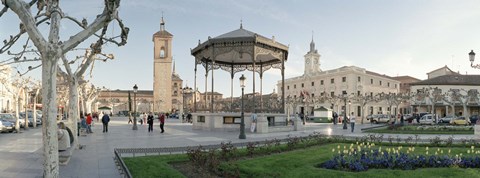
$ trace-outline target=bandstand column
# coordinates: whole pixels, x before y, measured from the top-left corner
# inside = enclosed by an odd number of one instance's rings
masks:
[[[216,61],[212,60],[212,69],[211,84],[211,104],[210,113],[213,113],[214,111],[214,68],[215,62]]]
[[[260,75],[259,73],[260,79],[260,94],[261,112],[266,112],[264,111],[263,102],[263,64],[260,64]]]
[[[231,66],[231,74],[230,72],[231,76],[231,101],[230,112],[233,112],[233,86],[234,72],[233,63]]]
[[[284,86],[285,76],[284,72],[285,70],[284,62],[286,57],[285,56],[283,60],[282,58],[281,74],[282,78],[282,88],[281,86],[282,94],[282,110],[285,114],[285,88]]]
[[[208,102],[207,97],[208,85],[207,81],[208,83],[208,62],[205,62],[205,70],[206,68],[205,77],[205,89],[204,100],[205,104],[204,102],[204,108],[202,108],[206,110],[207,108],[207,100]]]
[[[197,106],[196,97],[197,91],[196,93],[197,89],[196,83],[197,81],[197,64],[195,61],[194,76],[194,90],[193,88],[194,94],[194,100],[193,98],[194,102],[194,112],[197,112]]]
[[[252,108],[251,112],[254,113],[256,113],[256,108],[255,91],[255,75],[256,63],[256,59],[255,46],[253,49],[253,62],[252,79],[253,89],[252,104]]]

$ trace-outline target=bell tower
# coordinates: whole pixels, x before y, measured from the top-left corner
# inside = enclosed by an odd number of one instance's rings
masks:
[[[321,71],[320,68],[320,53],[319,55],[317,49],[315,49],[315,44],[313,40],[313,33],[312,35],[312,40],[310,44],[310,50],[305,56],[304,54],[305,61],[304,65],[305,65],[304,71],[304,75],[309,75]]]
[[[162,15],[160,26],[160,31],[156,32],[153,36],[152,40],[154,44],[153,80],[153,107],[152,112],[169,112],[172,108],[172,47],[172,43],[173,35],[165,30],[165,22]]]

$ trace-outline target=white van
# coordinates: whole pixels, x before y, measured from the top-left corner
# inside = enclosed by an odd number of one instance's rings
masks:
[[[423,116],[419,119],[419,123],[422,124],[430,124],[432,125],[436,123],[436,118],[434,114],[427,114]]]

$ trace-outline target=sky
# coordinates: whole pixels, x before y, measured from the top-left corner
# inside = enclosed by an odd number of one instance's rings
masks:
[[[286,64],[286,78],[303,75],[304,63],[304,55],[308,52],[312,36],[320,56],[320,70],[327,70],[354,65],[374,72],[391,76],[399,76],[408,75],[422,80],[427,78],[426,73],[446,65],[454,71],[464,74],[479,74],[480,70],[471,68],[468,56],[469,50],[480,51],[480,1],[473,0],[452,1],[448,0],[273,0],[146,0],[122,0],[119,15],[130,30],[128,42],[125,46],[120,47],[110,44],[102,50],[106,53],[113,53],[116,59],[105,62],[97,61],[87,75],[87,79],[96,86],[112,89],[131,90],[134,84],[138,84],[139,90],[153,90],[153,48],[152,35],[160,29],[160,20],[163,12],[166,30],[173,34],[173,56],[176,66],[176,71],[189,87],[194,87],[194,58],[189,51],[198,44],[198,40],[205,41],[210,36],[215,37],[239,28],[242,21],[243,28],[266,37],[275,36],[276,41],[289,46],[289,55]],[[63,12],[78,19],[85,18],[90,22],[103,10],[103,1],[86,0],[82,1],[65,0],[60,2]],[[18,17],[10,11],[0,19],[0,37],[2,41],[18,31]],[[230,78],[227,72],[219,70],[214,72],[215,82],[215,89],[226,97],[230,96]],[[263,93],[271,93],[281,78],[279,69],[273,69],[264,74]],[[252,73],[248,71],[237,73],[234,79],[234,97],[240,94],[238,78],[244,73],[247,78],[246,92],[252,92]],[[77,26],[65,20],[62,24],[61,32],[63,41],[80,30]],[[205,73],[199,65],[197,80],[198,90],[204,91]],[[119,28],[117,26],[109,29],[108,35],[118,34]],[[29,65],[24,63],[13,66],[20,70],[26,70]],[[40,69],[27,74],[40,79]],[[78,47],[86,47],[91,43],[91,39]],[[9,57],[4,54],[0,54],[0,61]],[[260,90],[259,80],[257,77],[256,92]],[[42,27],[44,35],[48,34],[47,27]],[[211,91],[209,75],[207,90]],[[17,49],[23,44],[17,44]]]

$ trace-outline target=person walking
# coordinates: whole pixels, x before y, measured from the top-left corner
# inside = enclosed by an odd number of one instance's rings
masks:
[[[142,117],[143,121],[142,123],[146,123],[147,125],[147,120],[149,115],[151,115],[151,113],[148,114],[144,112],[143,115],[143,119]]]
[[[354,112],[352,112],[349,119],[350,120],[351,128],[351,132],[353,133],[354,132],[355,120],[356,119],[354,115]]]
[[[153,125],[154,119],[152,113],[150,112],[147,118],[148,128],[148,132],[153,132]]]
[[[127,124],[133,123],[132,119],[131,118],[130,116]],[[136,114],[135,112],[134,114]]]
[[[87,114],[86,122],[87,126],[87,133],[93,133],[91,128],[92,126],[92,122],[93,120],[91,114],[89,114],[91,113]]]
[[[108,114],[104,114],[102,118],[103,128],[103,133],[108,132],[108,124],[110,120],[110,118]]]
[[[164,127],[165,119],[165,115],[162,113],[159,117],[160,125],[161,133],[164,133]]]

